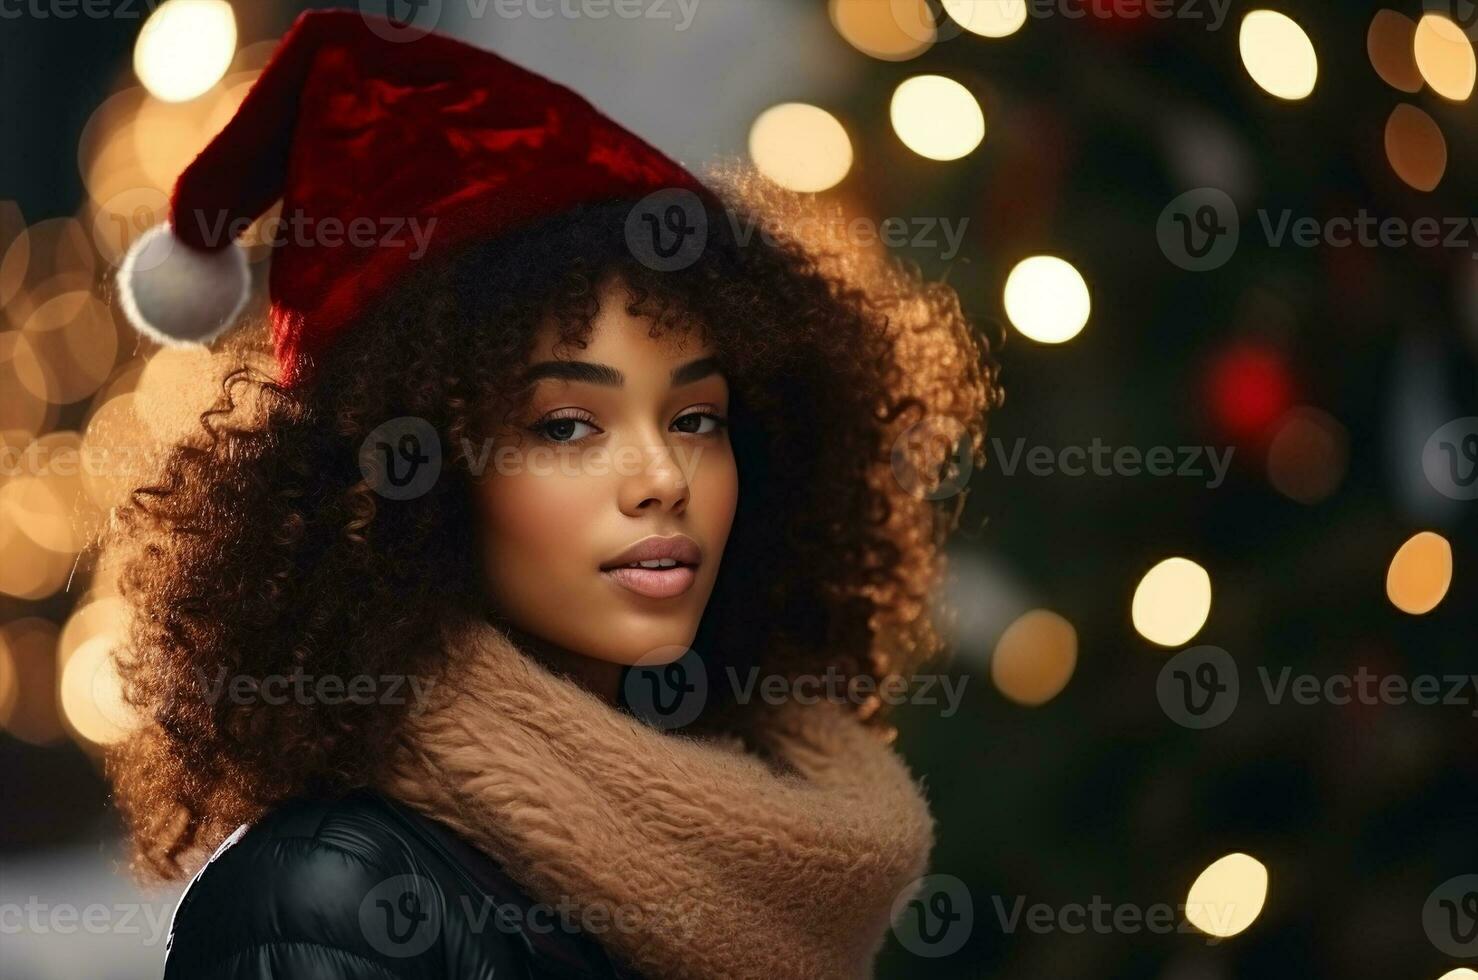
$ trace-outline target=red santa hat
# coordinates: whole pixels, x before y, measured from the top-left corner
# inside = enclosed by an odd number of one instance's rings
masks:
[[[136,329],[165,344],[205,344],[229,327],[247,301],[250,279],[245,253],[234,239],[280,198],[284,206],[269,278],[273,343],[284,382],[299,383],[338,336],[414,267],[470,242],[494,237],[582,204],[643,197],[661,190],[689,190],[706,204],[717,203],[709,190],[677,163],[599,112],[575,92],[488,52],[433,33],[407,38],[404,29],[348,9],[305,12],[293,24],[231,121],[181,174],[171,195],[169,219],[134,242],[119,269],[120,304]]]

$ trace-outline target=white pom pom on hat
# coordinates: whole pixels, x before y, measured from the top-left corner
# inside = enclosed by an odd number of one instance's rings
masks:
[[[250,296],[251,277],[245,250],[234,242],[226,247],[207,252],[190,247],[174,235],[167,223],[150,228],[129,247],[117,274],[120,304],[133,328],[164,346],[205,345],[232,325]]]

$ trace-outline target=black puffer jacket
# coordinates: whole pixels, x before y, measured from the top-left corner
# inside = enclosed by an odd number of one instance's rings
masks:
[[[274,810],[227,842],[190,884],[175,914],[169,941],[164,980],[492,980],[630,977],[615,968],[593,933],[581,931],[576,916],[532,901],[484,854],[443,825],[377,793],[359,791],[335,801],[295,801]]]

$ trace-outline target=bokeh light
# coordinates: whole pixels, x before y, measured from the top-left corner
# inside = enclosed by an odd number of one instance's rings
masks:
[[[1460,27],[1447,17],[1437,13],[1425,13],[1417,23],[1413,41],[1415,61],[1422,76],[1430,87],[1439,95],[1452,101],[1464,101],[1472,94],[1478,73],[1478,64],[1472,43]]]
[[[1026,0],[943,0],[943,8],[950,18],[970,32],[989,38],[999,38],[1008,36],[1019,30],[1026,22],[1028,11]]]
[[[1407,104],[1396,105],[1387,121],[1384,134],[1384,144],[1387,157],[1394,172],[1406,183],[1417,190],[1432,191],[1438,186],[1446,170],[1448,155],[1446,141],[1437,123],[1423,109]]]
[[[955,80],[939,75],[919,75],[906,80],[895,89],[890,106],[890,118],[894,131],[905,145],[917,154],[933,160],[948,161],[964,157],[979,145],[985,134],[985,119],[979,103],[967,88]]]
[[[1285,357],[1281,351],[1263,342],[1246,341],[1237,343],[1218,353],[1210,365],[1207,380],[1207,396],[1212,417],[1221,430],[1235,439],[1254,439],[1264,436],[1292,407],[1295,385]]]
[[[98,745],[112,744],[124,738],[136,725],[133,712],[123,698],[121,682],[113,656],[115,639],[107,635],[97,635],[83,642],[61,665],[58,698],[66,726],[83,741]]]
[[[1264,9],[1251,11],[1242,19],[1239,37],[1239,50],[1245,68],[1256,84],[1272,95],[1287,100],[1303,99],[1312,93],[1317,79],[1318,61],[1312,41],[1302,28],[1284,13]]]
[[[1191,640],[1203,627],[1209,616],[1212,599],[1212,586],[1208,572],[1194,561],[1181,557],[1172,557],[1162,561],[1149,570],[1140,581],[1133,596],[1131,614],[1135,630],[1147,640],[1165,647],[1181,646]]]
[[[1091,302],[1087,284],[1076,268],[1061,258],[1043,255],[1030,257],[1019,262],[1008,275],[1004,291],[1004,304],[1010,322],[1023,335],[1040,343],[1059,344],[1075,338],[1085,327],[1091,311]]]
[[[134,70],[141,82],[155,97],[168,102],[183,102],[202,95],[218,82],[229,68],[236,48],[237,34],[234,12],[227,0],[167,0],[152,13],[140,32],[134,51]]]
[[[1344,427],[1328,413],[1315,408],[1304,407],[1293,410],[1282,421],[1268,448],[1267,467],[1270,483],[1282,494],[1300,503],[1315,504],[1328,498],[1339,488],[1347,470],[1349,437]]]
[[[1078,636],[1072,624],[1059,614],[1037,608],[1017,618],[1004,632],[995,647],[990,663],[992,682],[1004,696],[1020,704],[1034,706],[1048,702],[1064,689],[1074,673],[1078,654]]]
[[[116,643],[122,638],[127,628],[128,607],[124,600],[115,595],[94,595],[81,601],[62,628],[57,648],[57,655],[59,662],[65,663],[70,656],[85,643],[98,637],[107,637]]]
[[[1244,853],[1234,853],[1225,856],[1208,866],[1192,884],[1185,902],[1185,914],[1188,922],[1203,933],[1220,938],[1234,936],[1246,930],[1257,918],[1265,904],[1268,887],[1268,871],[1261,862]]]
[[[1446,595],[1451,584],[1453,572],[1453,553],[1449,541],[1437,532],[1423,531],[1410,538],[1398,549],[1389,566],[1386,585],[1388,598],[1401,611],[1414,615],[1423,615],[1435,609]]]
[[[0,308],[8,305],[23,285],[29,263],[29,237],[22,212],[14,201],[0,201]]]
[[[932,45],[936,36],[934,16],[925,0],[830,0],[828,12],[833,25],[841,36],[857,50],[880,60],[903,61],[916,57]]]
[[[6,683],[14,689],[14,695],[0,700],[0,707],[7,709],[0,716],[0,724],[11,736],[34,745],[47,745],[61,740],[66,734],[57,711],[55,650],[58,632],[55,624],[39,617],[23,617],[0,626],[0,658],[8,662],[4,671],[11,679]]]
[[[1383,9],[1375,13],[1367,33],[1367,52],[1374,70],[1387,84],[1403,92],[1416,93],[1421,89],[1423,82],[1414,57],[1414,39],[1416,23],[1406,16],[1393,10]]]
[[[803,103],[785,103],[766,110],[754,122],[749,133],[749,152],[756,167],[767,177],[781,186],[799,192],[819,192],[833,187],[846,176],[854,160],[851,142],[842,124],[830,113],[816,106]]]

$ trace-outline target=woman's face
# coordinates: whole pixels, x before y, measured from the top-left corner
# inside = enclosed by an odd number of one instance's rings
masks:
[[[649,337],[651,321],[627,314],[625,289],[614,283],[605,286],[587,347],[556,350],[554,324],[545,323],[528,366],[529,378],[537,379],[529,408],[498,431],[475,491],[486,585],[496,609],[516,628],[573,653],[621,664],[655,664],[677,659],[692,642],[716,578],[737,504],[737,470],[727,431],[729,385],[697,334]],[[651,568],[625,567],[644,557]]]

